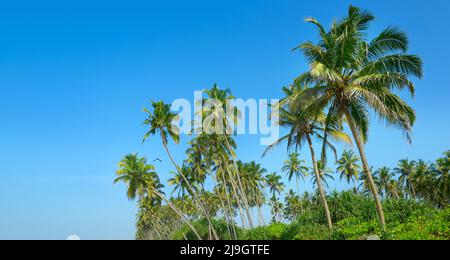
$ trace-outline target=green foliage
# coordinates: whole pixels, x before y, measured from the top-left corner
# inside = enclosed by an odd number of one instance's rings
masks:
[[[212,223],[214,228],[217,233],[218,237],[222,240],[231,240],[232,238],[229,234],[227,225],[226,221],[222,220],[212,219]],[[172,240],[198,240],[194,232],[185,224],[180,230],[178,230],[172,238]],[[210,233],[208,221],[206,219],[202,219],[193,223],[193,225],[203,240],[208,240],[210,236]],[[239,227],[235,226],[236,232],[239,238],[242,236],[243,232]]]
[[[434,212],[431,216],[427,215],[423,215],[415,216],[411,218],[405,223],[399,225],[389,231],[390,239],[397,240],[450,240],[450,208],[438,212]]]
[[[299,218],[296,222],[290,225],[282,224],[273,224],[269,226],[256,228],[246,232],[243,239],[250,240],[367,240],[369,236],[375,235],[387,240],[446,240],[450,239],[450,209],[438,210],[433,207],[426,204],[411,200],[385,200],[384,205],[388,226],[387,228],[388,232],[383,233],[380,226],[373,203],[370,198],[363,195],[358,195],[351,192],[343,192],[339,193],[334,193],[329,197],[330,209],[335,227],[334,232],[330,233],[327,228],[323,210],[319,205],[308,208]]]
[[[243,239],[244,240],[281,240],[287,228],[287,225],[280,223],[274,223],[269,226],[259,227],[248,231],[244,234]]]

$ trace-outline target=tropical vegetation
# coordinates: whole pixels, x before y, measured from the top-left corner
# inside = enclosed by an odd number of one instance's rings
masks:
[[[146,114],[144,142],[150,138],[159,139],[174,169],[167,184],[173,191],[170,195],[165,194],[156,167],[137,154],[127,154],[120,163],[115,182],[127,184],[127,198],[138,202],[136,238],[164,240],[175,239],[197,240],[242,239],[258,240],[283,239],[366,239],[373,235],[383,239],[450,239],[450,183],[449,174],[450,150],[434,162],[402,159],[395,168],[383,167],[374,170],[364,147],[368,140],[372,118],[377,117],[385,123],[402,131],[408,142],[412,141],[412,128],[416,119],[415,111],[401,98],[399,91],[406,90],[414,96],[413,78],[422,78],[422,62],[419,56],[408,54],[408,36],[398,28],[389,27],[370,40],[368,30],[375,17],[367,11],[351,6],[346,17],[335,21],[328,30],[314,18],[306,19],[318,29],[319,42],[308,41],[298,46],[294,51],[301,51],[309,64],[309,69],[301,73],[289,87],[283,87],[283,99],[273,108],[280,112],[279,126],[286,130],[286,134],[266,149],[263,156],[269,156],[272,151],[281,147],[286,148],[286,160],[278,172],[269,171],[256,161],[245,162],[238,159],[235,135],[229,129],[240,120],[241,112],[227,101],[236,100],[229,89],[223,90],[216,85],[205,92],[202,109],[198,114],[203,118],[215,118],[209,129],[205,129],[199,134],[193,134],[189,140],[184,161],[176,161],[169,148],[180,143],[181,137],[173,122],[178,117],[165,102],[151,102],[151,109],[143,109]],[[329,191],[329,179],[337,179],[352,187],[347,191]],[[308,182],[315,186],[314,192],[307,192],[305,186]],[[267,219],[264,208],[270,208],[271,219]],[[203,126],[203,122],[193,122],[194,127]],[[224,126],[222,132],[215,131],[219,125]],[[290,183],[284,183],[283,175]],[[341,146],[348,147],[339,152]],[[215,105],[208,105],[212,99]],[[295,186],[295,190],[285,188]]]

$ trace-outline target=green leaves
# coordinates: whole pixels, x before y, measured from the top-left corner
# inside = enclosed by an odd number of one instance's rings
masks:
[[[398,28],[394,27],[388,27],[377,37],[371,42],[368,48],[368,54],[371,59],[376,59],[395,52],[405,52],[408,50],[409,44],[408,38],[406,34]]]

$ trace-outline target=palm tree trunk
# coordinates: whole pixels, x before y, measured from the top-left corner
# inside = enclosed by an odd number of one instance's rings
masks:
[[[209,215],[201,204],[194,191],[194,190],[188,181],[186,177],[179,166],[178,165],[173,158],[168,147],[165,139],[163,135],[161,135],[162,139],[163,145],[170,159],[177,170],[183,178],[187,185],[191,193],[192,193],[193,199],[201,211],[202,211],[206,218],[210,226],[212,226],[212,222]],[[213,227],[213,232],[216,240],[219,240],[217,233]]]
[[[234,194],[235,200],[236,198],[237,206],[238,210],[240,218],[241,218],[242,226],[245,230],[246,224],[246,222],[243,214],[241,205],[239,200],[238,195],[236,192],[235,186],[231,183],[232,189],[233,187]],[[224,187],[228,201],[229,206],[231,212],[232,206],[232,205],[230,201],[230,197],[227,188],[227,184],[225,176],[225,172],[221,165],[220,168],[222,172],[222,176],[224,184]],[[230,182],[232,182],[231,179]]]
[[[366,155],[363,143],[361,140],[359,132],[348,110],[346,113],[346,117],[351,130],[358,148],[362,162],[364,171],[367,177],[372,194],[375,201],[377,211],[382,229],[385,230],[386,228],[384,213],[382,204],[378,193],[378,189],[374,181]]]
[[[357,194],[359,194],[359,191],[358,191],[355,178],[352,178],[355,192]]]
[[[192,230],[199,240],[202,240],[201,236],[200,236],[196,230],[190,222],[175,206],[172,202],[171,202],[164,196],[155,189],[152,189],[154,193],[164,201],[165,201],[170,208],[172,208],[176,214],[180,216],[183,220],[189,227]]]
[[[262,213],[262,209],[261,206],[258,205],[257,209],[258,209],[259,218],[261,219],[261,224],[265,226],[265,221],[264,217]]]
[[[238,188],[232,177],[230,175],[230,183],[232,187],[233,191],[235,195],[235,197],[239,211],[241,218],[241,219],[243,223],[243,229],[248,224],[246,221],[242,208],[243,208],[239,197],[239,193]]]
[[[300,200],[299,202],[300,202],[301,211],[302,215],[304,213],[303,204],[300,197],[301,195],[300,187],[299,182],[299,178],[300,177],[296,176],[296,181],[297,189]]]
[[[413,201],[414,200],[416,200],[416,194],[414,186],[411,181],[410,183],[410,185],[411,189],[410,187],[412,194]]]
[[[232,151],[232,148],[228,140],[228,136],[225,136],[226,143],[229,150],[232,156],[232,160],[233,166],[235,170],[237,177],[239,186],[244,203],[248,219],[250,227],[251,228],[253,228],[253,222],[251,214],[247,196],[244,191],[240,175],[238,168],[236,164],[235,156]]]
[[[316,160],[315,153],[311,138],[309,134],[308,133],[307,138],[310,150],[315,174],[316,174],[317,184],[322,202],[324,207],[326,217],[329,230],[331,231],[333,230],[333,226],[330,213],[328,204],[324,189],[323,187],[322,180],[319,170],[317,161]]]
[[[221,192],[219,190],[218,195],[221,205],[222,210],[224,214],[225,219],[227,223],[227,230],[230,238],[232,238],[233,237],[231,231],[231,224],[229,216],[229,214],[228,210],[227,210],[223,199],[222,196]],[[216,180],[216,176],[212,176],[213,181],[216,188],[217,187],[218,189],[218,185]]]

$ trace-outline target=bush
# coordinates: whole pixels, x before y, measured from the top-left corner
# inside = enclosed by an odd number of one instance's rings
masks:
[[[449,231],[450,215],[449,210],[439,211],[429,205],[411,200],[385,200],[383,203],[387,225],[388,233],[383,233],[380,226],[374,203],[371,197],[355,194],[352,192],[332,193],[328,199],[332,220],[335,226],[334,232],[330,235],[326,227],[324,208],[319,204],[308,208],[305,213],[300,216],[297,223],[288,227],[286,232],[282,239],[290,240],[295,239],[305,239],[309,240],[324,239],[347,240],[365,240],[372,235],[377,235],[384,239],[398,239],[402,240],[419,239],[450,239]]]
[[[222,220],[213,219],[212,222],[213,226],[217,233],[217,234],[221,240],[231,240],[231,238],[228,231],[228,227],[226,221]],[[195,234],[187,225],[183,225],[183,227],[179,230],[176,233],[172,239],[175,240],[185,240],[186,237],[189,240],[199,240]],[[207,219],[203,219],[193,223],[193,225],[203,240],[209,239],[209,225]],[[235,227],[238,237],[242,236],[242,229],[236,226]]]
[[[270,240],[281,240],[283,235],[285,232],[288,226],[284,224],[280,223],[275,223],[268,226],[260,227],[252,229],[246,232],[244,236],[243,235],[243,240],[261,240],[265,241]]]
[[[450,240],[450,208],[439,212],[434,212],[431,217],[428,214],[424,215],[416,216],[412,217],[405,223],[399,225],[390,230],[389,234],[391,239],[398,240]]]

